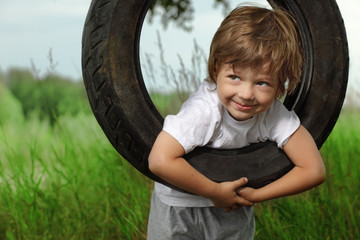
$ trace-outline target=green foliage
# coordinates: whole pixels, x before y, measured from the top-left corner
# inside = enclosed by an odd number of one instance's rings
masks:
[[[0,239],[145,239],[148,213],[152,187],[152,182],[142,175],[119,155],[106,138],[89,109],[82,83],[75,83],[59,77],[50,75],[43,79],[34,79],[29,71],[14,69],[7,73],[7,83],[12,92],[3,84],[0,77]],[[358,239],[360,235],[358,224],[360,220],[360,205],[358,189],[360,188],[360,166],[357,162],[360,158],[360,126],[359,122],[360,112],[344,110],[330,136],[323,146],[321,152],[327,168],[327,179],[324,184],[305,193],[262,203],[255,206],[256,220],[256,239]],[[162,114],[175,113],[182,103],[176,93],[170,94],[151,93],[151,97]],[[23,110],[26,118],[24,122]]]
[[[151,192],[151,182],[143,176],[117,153],[106,138],[93,116],[81,113],[75,116],[60,116],[55,126],[51,127],[48,121],[41,120],[34,114],[23,124],[6,123],[0,129],[0,239],[94,239],[98,240],[105,239],[145,239],[146,226]]]
[[[6,122],[0,126],[0,239],[145,239],[148,213],[152,187],[152,183],[138,172],[117,153],[108,141],[92,115],[83,113],[59,116],[53,127],[46,119],[41,121],[34,111],[24,123]],[[360,166],[356,161],[360,160],[359,112],[350,112],[344,111],[330,136],[321,150],[327,169],[327,179],[324,184],[303,194],[265,202],[255,206],[257,227],[255,239],[358,239],[360,235],[358,224],[360,220],[360,204],[358,190],[360,186]],[[177,97],[169,95],[164,97],[161,104],[165,107],[167,99],[172,100]],[[154,99],[161,98],[158,94]]]
[[[24,117],[21,104],[12,94],[7,88],[4,83],[3,80],[2,76],[0,76],[0,125],[9,122],[21,123],[24,119]]]
[[[192,28],[190,23],[193,19],[194,9],[191,0],[153,0],[150,9],[150,16],[149,20],[151,21],[155,15],[159,15],[161,18],[161,22],[165,28],[168,26],[169,22],[175,22],[176,26],[185,30],[189,32]],[[224,12],[228,11],[229,7],[229,0],[214,0],[213,2],[215,7],[222,5]]]
[[[179,97],[178,94],[174,93],[167,94],[155,93],[155,92],[150,94],[150,96],[153,102],[160,114],[164,117],[165,117],[170,114],[176,114],[179,110],[182,104],[182,102]]]
[[[75,116],[61,116],[52,128],[48,121],[40,120],[33,113],[24,124],[5,123],[0,129],[0,239],[140,239],[145,239],[152,183],[138,172],[117,153],[108,141],[93,117],[82,113]],[[360,235],[358,227],[360,206],[358,190],[360,186],[360,165],[356,162],[360,157],[359,116],[360,112],[343,112],[334,130],[321,150],[327,169],[327,179],[324,184],[303,194],[265,202],[255,206],[256,220],[256,239],[358,239]]]
[[[28,117],[34,111],[38,112],[41,119],[49,119],[52,125],[54,124],[59,116],[67,114],[70,115],[75,115],[80,112],[90,112],[90,110],[84,87],[82,82],[75,82],[57,75],[49,74],[42,79],[34,79],[30,71],[21,69],[12,69],[8,72],[6,81],[12,94],[21,102],[25,117]]]
[[[182,28],[188,31],[192,28],[188,25],[185,24],[188,23],[193,19],[193,15],[194,9],[191,3],[191,0],[166,0],[168,1],[160,0],[154,0],[150,8],[150,20],[152,19],[155,14],[155,8],[156,6],[162,8],[162,10],[160,14],[161,16],[161,21],[165,29],[168,25],[169,21],[173,21],[178,27]]]

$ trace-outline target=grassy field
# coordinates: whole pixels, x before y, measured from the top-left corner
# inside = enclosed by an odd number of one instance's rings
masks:
[[[92,115],[80,115],[76,117],[61,117],[54,128],[50,127],[48,123],[34,118],[22,125],[9,124],[0,127],[0,239],[129,239],[145,239],[146,222],[149,206],[151,183],[141,175],[117,154],[101,131]]]
[[[73,117],[60,117],[52,127],[45,121],[41,121],[35,116],[22,124],[6,123],[0,125],[0,239],[145,239],[147,219],[152,186],[152,182],[140,174],[116,153],[108,141],[92,115],[83,114]],[[323,185],[303,194],[259,204],[255,207],[257,223],[256,239],[359,239],[360,207],[359,195],[360,183],[360,135],[359,112],[344,111],[335,128],[321,150],[327,167],[327,180]]]

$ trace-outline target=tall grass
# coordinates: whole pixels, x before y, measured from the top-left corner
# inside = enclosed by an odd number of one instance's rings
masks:
[[[147,53],[142,56],[142,69],[145,74],[145,82],[147,86],[147,89],[150,94],[151,98],[156,104],[160,113],[164,116],[167,114],[174,114],[180,109],[181,105],[189,96],[189,94],[195,91],[201,83],[206,75],[207,64],[206,55],[203,49],[197,44],[196,40],[194,40],[190,59],[188,59],[191,64],[187,67],[180,54],[177,55],[178,59],[178,66],[171,66],[165,58],[165,53],[159,32],[157,32],[157,38],[156,45],[159,51],[158,57]],[[158,60],[159,64],[158,66],[154,66],[154,59]]]
[[[0,126],[0,239],[145,239],[152,183],[133,168],[114,150],[91,115],[81,114],[75,117],[64,116],[59,118],[55,126],[51,127],[47,121],[38,120],[36,115],[23,124],[5,124]],[[255,239],[359,239],[360,206],[359,199],[360,177],[359,179],[360,139],[359,112],[343,112],[335,128],[321,150],[327,169],[327,179],[324,184],[303,194],[256,204],[255,209],[257,226]]]
[[[64,116],[59,118],[56,126],[52,127],[45,121],[40,121],[36,115],[22,125],[8,124],[0,126],[0,239],[144,239],[150,198],[151,182],[141,175],[123,159],[118,154],[112,147],[95,121],[93,116],[82,114],[75,117]]]
[[[41,118],[39,113],[33,112],[25,118],[21,115],[20,103],[9,97],[5,100],[4,93],[0,102],[12,108],[2,108],[2,118],[0,122],[0,239],[145,239],[152,183],[138,172],[117,153],[108,141],[92,115],[85,111],[76,115],[72,114],[56,116],[51,125],[46,118]],[[359,199],[360,179],[359,175],[360,169],[360,136],[359,111],[343,111],[333,131],[321,150],[327,169],[327,179],[324,184],[303,194],[270,201],[255,205],[257,225],[255,239],[360,239],[358,225],[360,221],[360,206]],[[168,94],[152,93],[153,100],[163,115],[176,110],[182,102],[176,94]]]

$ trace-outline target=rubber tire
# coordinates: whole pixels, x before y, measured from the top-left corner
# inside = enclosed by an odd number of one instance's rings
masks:
[[[136,0],[93,0],[89,9],[83,32],[82,61],[83,77],[91,107],[99,124],[116,150],[137,169],[146,176],[176,189],[176,188],[151,173],[148,168],[148,155],[155,140],[162,127],[163,119],[153,104],[144,84],[139,59],[139,42],[143,21],[152,0]],[[301,84],[294,95],[286,97],[284,104],[290,109],[294,109],[303,124],[315,139],[317,146],[321,147],[333,128],[341,110],[346,90],[349,64],[347,40],[343,21],[335,0],[314,1],[310,0],[274,0],[269,3],[274,7],[284,8],[295,18],[299,26],[298,32],[303,45],[305,62]],[[274,143],[268,142],[236,150],[220,150],[199,148],[185,157],[195,168],[214,181],[226,181],[245,176],[249,178],[248,186],[261,187],[280,177],[292,168],[293,164],[287,157]]]

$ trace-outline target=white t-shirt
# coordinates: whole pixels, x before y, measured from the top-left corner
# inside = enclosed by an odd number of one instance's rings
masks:
[[[187,101],[182,106],[177,115],[170,115],[165,118],[163,129],[175,138],[183,147],[186,153],[192,151],[195,147],[204,146],[220,149],[232,149],[245,147],[252,143],[263,142],[269,140],[276,142],[279,148],[283,147],[294,132],[298,129],[300,122],[294,111],[288,111],[280,101],[276,100],[268,110],[244,121],[238,121],[230,116],[220,101],[218,97],[215,84],[206,81],[202,83],[197,92],[191,95]],[[180,192],[157,182],[156,181],[154,190],[157,195],[165,204],[173,206],[192,207],[203,207],[214,206],[210,200],[200,196]]]

